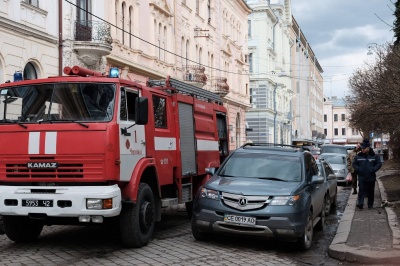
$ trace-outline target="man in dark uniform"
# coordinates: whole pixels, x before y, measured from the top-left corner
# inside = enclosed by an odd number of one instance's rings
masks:
[[[356,207],[359,209],[363,209],[364,201],[364,195],[366,194],[368,197],[368,207],[370,210],[373,206],[374,200],[374,193],[376,178],[376,173],[382,165],[380,158],[374,152],[370,147],[369,139],[365,139],[361,144],[361,151],[356,156],[353,161],[353,167],[358,176],[359,190]]]

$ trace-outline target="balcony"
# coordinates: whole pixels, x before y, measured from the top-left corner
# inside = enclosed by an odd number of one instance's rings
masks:
[[[75,40],[73,48],[79,55],[79,59],[89,66],[94,65],[100,61],[101,57],[110,54],[112,49],[111,42],[112,44],[111,32],[111,28],[109,24],[103,22],[95,21],[91,21],[86,20],[82,21],[75,21],[74,26],[74,40]]]
[[[227,78],[223,77],[214,77],[211,81],[211,86],[213,89],[213,91],[221,97],[222,97],[226,96],[229,92],[229,86],[227,83]]]
[[[202,87],[206,84],[207,80],[207,77],[205,73],[205,67],[204,67],[197,65],[185,65],[187,66],[183,66],[183,74],[184,72],[183,80],[186,82],[197,83],[197,86]]]

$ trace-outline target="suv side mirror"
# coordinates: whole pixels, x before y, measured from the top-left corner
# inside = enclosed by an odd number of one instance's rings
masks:
[[[324,181],[324,177],[317,175],[315,175],[312,177],[311,184],[322,184]]]
[[[216,170],[216,168],[205,168],[205,170],[206,174],[213,175],[215,174]]]
[[[328,180],[332,180],[336,179],[336,175],[334,174],[329,174],[328,176]]]

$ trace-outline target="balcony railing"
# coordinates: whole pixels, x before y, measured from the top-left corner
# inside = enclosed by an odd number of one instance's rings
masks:
[[[226,96],[229,92],[229,86],[227,83],[227,78],[223,77],[213,77],[211,81],[211,85],[215,93],[219,94],[222,97]]]
[[[185,65],[187,66],[183,66],[183,74],[184,72],[183,80],[189,82],[201,83],[204,85],[205,85],[207,81],[207,77],[205,73],[205,67],[197,65]]]
[[[107,23],[97,21],[83,20],[75,21],[75,32],[74,30],[75,35],[74,37],[76,41],[84,41],[102,43],[109,45],[112,43],[111,30],[111,26]]]

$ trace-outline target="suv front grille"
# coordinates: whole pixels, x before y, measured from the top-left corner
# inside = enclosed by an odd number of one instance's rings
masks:
[[[221,194],[221,199],[224,204],[232,208],[240,210],[252,210],[259,209],[263,207],[271,202],[272,198],[271,196],[247,196],[238,194],[234,194],[223,192]]]

